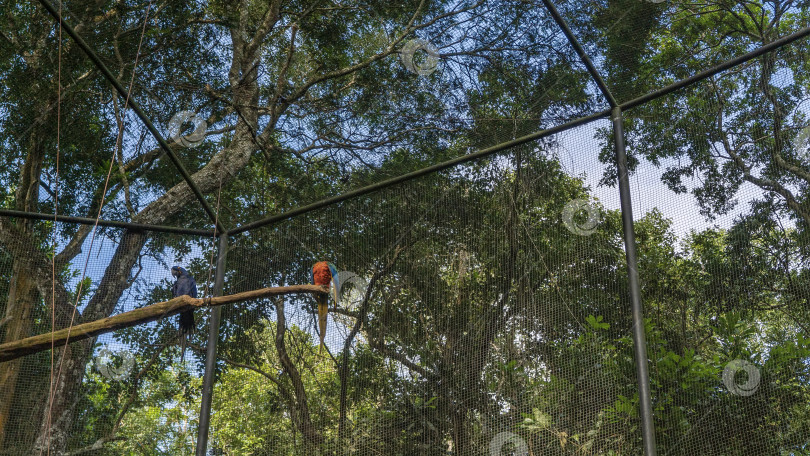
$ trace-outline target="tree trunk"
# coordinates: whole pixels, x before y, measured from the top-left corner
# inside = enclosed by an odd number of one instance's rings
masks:
[[[8,318],[2,342],[17,340],[29,336],[32,328],[32,316],[33,310],[39,299],[36,283],[29,268],[25,267],[25,260],[14,257],[7,305],[4,318]],[[34,129],[30,137],[30,143],[25,163],[21,170],[15,195],[15,206],[16,210],[36,211],[39,197],[40,174],[45,153],[43,144],[39,141],[40,129]],[[15,400],[21,360],[0,364],[0,448],[4,448],[4,442],[8,433],[8,425]],[[28,234],[33,232],[33,221],[20,221],[19,225],[22,231]]]
[[[33,449],[32,454],[50,454],[56,456],[64,454],[74,417],[74,407],[78,400],[78,394],[82,383],[86,365],[89,360],[95,340],[95,338],[68,345],[60,349],[56,349],[57,355],[55,359],[51,396],[54,400],[45,402],[43,421]]]
[[[92,347],[97,339],[93,338],[70,346],[69,350],[60,350],[55,365],[63,364],[60,376],[54,380],[53,400],[48,403],[41,414],[39,433],[32,449],[33,453],[48,449],[51,455],[59,455],[65,452],[74,415],[73,408],[78,399],[86,366],[91,361]],[[224,149],[216,154],[207,165],[191,176],[203,193],[209,193],[231,181],[247,164],[256,147],[251,132],[256,131],[258,114],[255,108],[259,90],[254,78],[234,89],[234,103],[242,106],[242,118],[252,123],[248,126],[242,119],[236,129],[233,141]],[[119,245],[96,291],[82,314],[81,322],[96,320],[110,315],[124,292],[130,284],[131,272],[147,240],[147,236],[139,232],[126,231],[122,237]],[[194,202],[195,198],[190,188],[185,182],[181,182],[142,210],[132,221],[140,223],[160,224]],[[249,74],[255,73],[255,59],[242,63],[242,68],[254,68]]]
[[[31,279],[18,260],[14,260],[5,317],[9,319],[4,327],[5,333],[2,342],[7,342],[22,339],[29,336],[32,328],[32,311],[38,299],[38,295],[35,283]],[[9,432],[8,426],[12,406],[16,401],[16,389],[22,358],[8,362],[0,364],[0,448],[4,448],[5,437]]]

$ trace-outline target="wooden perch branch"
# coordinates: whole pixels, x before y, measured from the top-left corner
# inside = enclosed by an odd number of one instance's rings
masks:
[[[328,286],[306,285],[294,285],[281,287],[271,287],[218,297],[200,299],[182,296],[163,302],[157,303],[113,316],[48,333],[19,340],[0,345],[0,362],[4,362],[49,349],[53,346],[58,347],[119,329],[135,326],[178,314],[184,311],[196,308],[211,307],[234,303],[271,296],[304,293],[328,293]]]

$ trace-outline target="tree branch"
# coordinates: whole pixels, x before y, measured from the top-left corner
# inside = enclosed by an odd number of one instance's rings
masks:
[[[157,320],[197,308],[217,306],[265,297],[301,293],[328,293],[328,287],[312,285],[293,285],[289,286],[264,288],[230,295],[203,299],[192,298],[186,295],[161,302],[110,317],[74,326],[49,333],[31,337],[0,345],[0,362],[4,362],[49,349],[53,346],[60,346],[94,337],[101,334]]]
[[[306,391],[302,381],[300,373],[290,358],[285,345],[286,317],[284,313],[284,304],[280,302],[276,304],[277,321],[275,343],[279,359],[293,386],[296,400],[290,414],[291,418],[308,442],[316,445],[322,443],[324,439],[323,435],[317,430],[313,424],[310,416]]]

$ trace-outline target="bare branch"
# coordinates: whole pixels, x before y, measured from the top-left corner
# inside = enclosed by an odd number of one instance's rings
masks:
[[[0,362],[7,361],[48,349],[52,346],[60,346],[90,338],[119,329],[130,327],[175,315],[187,310],[192,310],[196,308],[211,307],[273,296],[302,293],[328,293],[328,287],[312,285],[291,285],[293,286],[272,287],[229,295],[203,299],[192,298],[186,295],[162,302],[157,303],[110,317],[82,324],[52,332],[0,345]]]
[[[284,304],[281,302],[276,303],[277,321],[275,343],[279,358],[284,370],[288,375],[293,385],[295,397],[294,407],[290,414],[292,419],[296,425],[309,442],[317,444],[323,442],[323,437],[313,425],[310,417],[307,398],[306,390],[301,379],[300,373],[293,362],[290,358],[285,344],[286,318],[284,311]]]

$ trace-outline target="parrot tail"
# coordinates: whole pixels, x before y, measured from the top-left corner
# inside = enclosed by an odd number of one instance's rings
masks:
[[[185,311],[180,314],[180,326],[179,330],[180,334],[181,358],[181,363],[184,362],[184,357],[188,340],[189,335],[193,332],[195,326],[194,321],[193,311]]]
[[[187,334],[181,332],[180,337],[181,357],[181,364],[184,363],[184,358],[186,349],[187,341]]]
[[[319,351],[319,355],[323,349],[327,323],[328,304],[326,295],[321,295],[317,297],[318,309],[319,333],[320,342]]]

